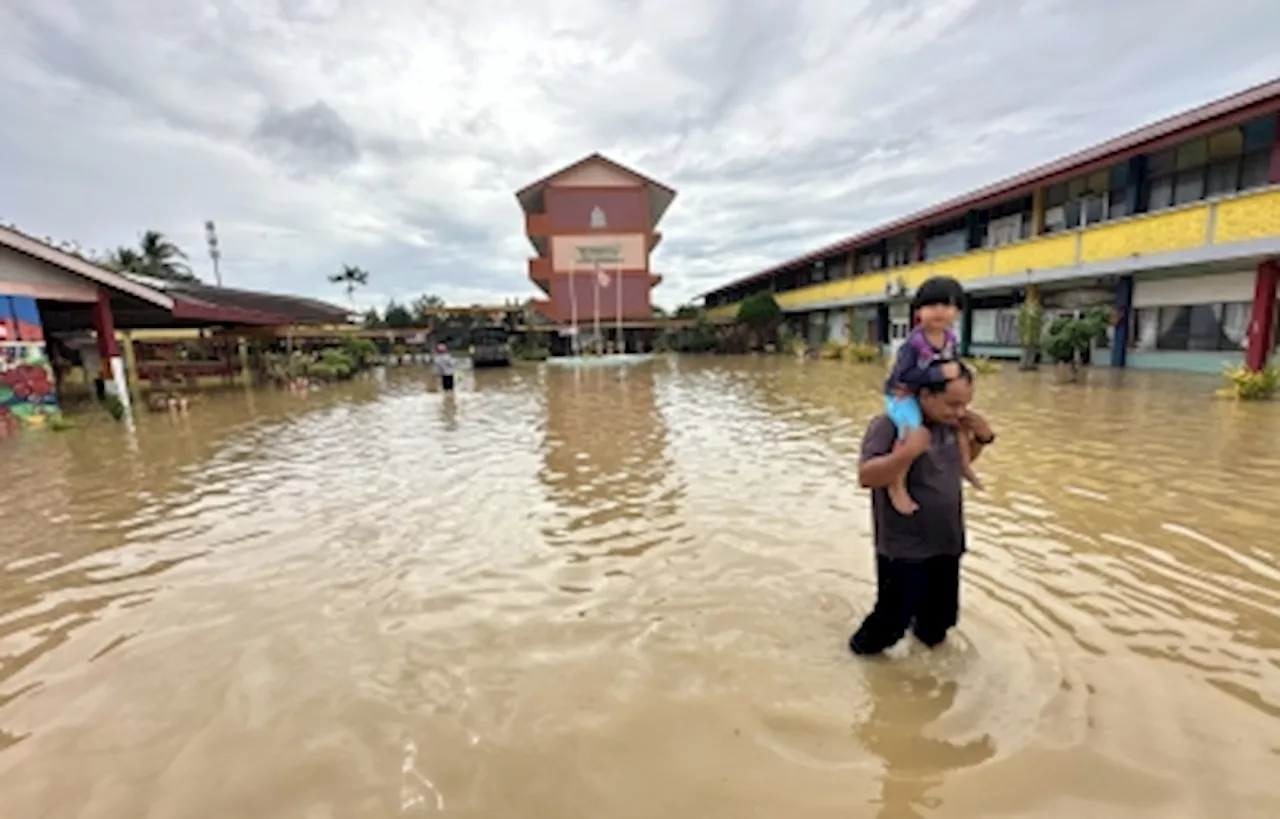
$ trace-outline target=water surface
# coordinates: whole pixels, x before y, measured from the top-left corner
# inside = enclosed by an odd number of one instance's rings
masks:
[[[844,642],[873,599],[869,511],[854,477],[859,433],[877,406],[878,369],[838,363],[729,358],[660,360],[618,373],[525,367],[465,375],[455,400],[442,397],[412,368],[310,396],[235,391],[200,400],[186,417],[141,416],[134,431],[105,420],[68,432],[0,441],[6,491],[0,510],[0,785],[6,818],[343,817],[733,817],[1277,817],[1280,806],[1280,544],[1275,523],[1280,472],[1280,408],[1213,401],[1211,378],[1098,372],[1083,388],[1013,371],[981,378],[977,398],[1001,436],[979,463],[989,491],[968,494],[972,552],[965,562],[962,621],[950,644],[934,654],[906,641],[885,661],[857,662]]]

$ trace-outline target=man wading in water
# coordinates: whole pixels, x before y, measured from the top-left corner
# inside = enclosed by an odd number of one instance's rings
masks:
[[[434,370],[440,381],[441,390],[447,393],[454,392],[455,373],[456,363],[447,346],[442,343],[437,345],[433,361]]]
[[[931,648],[943,642],[950,628],[958,622],[959,604],[960,558],[965,550],[962,489],[963,463],[958,436],[969,436],[971,462],[995,437],[984,419],[966,409],[972,397],[972,374],[965,367],[958,378],[922,385],[918,396],[925,426],[915,429],[897,449],[895,423],[883,414],[872,420],[863,437],[859,474],[860,485],[871,490],[876,557],[877,599],[874,608],[848,643],[857,655],[877,655],[897,643],[909,628],[920,641]],[[886,489],[908,463],[907,488],[919,507],[913,515],[902,515],[894,509]]]

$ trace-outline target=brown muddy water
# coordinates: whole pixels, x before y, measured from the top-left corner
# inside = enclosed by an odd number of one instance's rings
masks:
[[[820,817],[1280,817],[1280,408],[1213,401],[1214,379],[1100,372],[1083,388],[1010,371],[981,378],[977,396],[1001,437],[979,463],[989,491],[968,494],[972,550],[964,566],[963,618],[950,644],[933,653],[906,642],[884,661],[855,661],[844,643],[873,596],[868,504],[854,477],[859,432],[878,404],[876,368],[772,359],[659,360],[625,372],[526,367],[464,375],[457,399],[441,398],[414,369],[311,396],[233,392],[202,399],[186,417],[140,416],[135,431],[107,420],[0,442],[0,802],[5,819],[184,819],[200,817],[545,817],[549,819]]]

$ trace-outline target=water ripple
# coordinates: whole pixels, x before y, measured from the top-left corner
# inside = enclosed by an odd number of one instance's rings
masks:
[[[652,816],[663,810],[698,816],[1280,816],[1280,793],[1268,773],[1280,751],[1280,556],[1273,547],[1274,477],[1280,473],[1280,412],[1211,400],[1212,380],[1102,371],[1084,386],[1058,386],[1047,373],[984,376],[977,392],[1001,436],[979,463],[990,490],[967,496],[972,553],[965,559],[963,617],[951,643],[932,654],[907,641],[882,662],[855,663],[842,644],[874,597],[869,512],[855,475],[860,432],[877,409],[875,368],[781,359],[680,359],[614,372],[539,367],[463,374],[458,395],[444,398],[413,368],[307,396],[234,391],[200,400],[187,417],[143,416],[132,432],[104,420],[68,433],[0,442],[0,457],[21,480],[22,502],[0,507],[0,777],[14,816]]]

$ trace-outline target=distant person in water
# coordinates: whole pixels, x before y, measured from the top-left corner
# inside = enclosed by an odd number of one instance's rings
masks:
[[[914,328],[898,350],[893,367],[884,385],[886,414],[896,427],[898,443],[904,444],[911,435],[926,438],[918,395],[922,385],[939,383],[959,377],[963,366],[959,360],[957,340],[953,328],[964,302],[964,290],[957,281],[948,277],[935,277],[927,280],[919,287],[911,306]],[[914,514],[918,506],[906,487],[907,460],[902,470],[889,485],[889,498],[895,510],[904,515]],[[963,453],[962,469],[964,477],[980,489],[981,483],[971,467],[969,454]]]
[[[456,363],[446,344],[441,343],[437,345],[433,361],[434,370],[440,380],[441,389],[446,392],[454,391]]]
[[[877,585],[877,598],[873,609],[849,641],[850,648],[856,655],[877,655],[896,644],[909,629],[930,649],[942,643],[959,617],[960,558],[966,549],[962,483],[963,468],[962,441],[973,459],[996,438],[984,419],[967,408],[973,394],[972,373],[961,369],[959,377],[922,384],[918,394],[922,425],[904,442],[899,440],[895,424],[886,414],[872,420],[863,437],[859,470],[860,485],[871,490]],[[890,487],[902,474],[918,507],[912,515],[901,514],[889,500]]]

